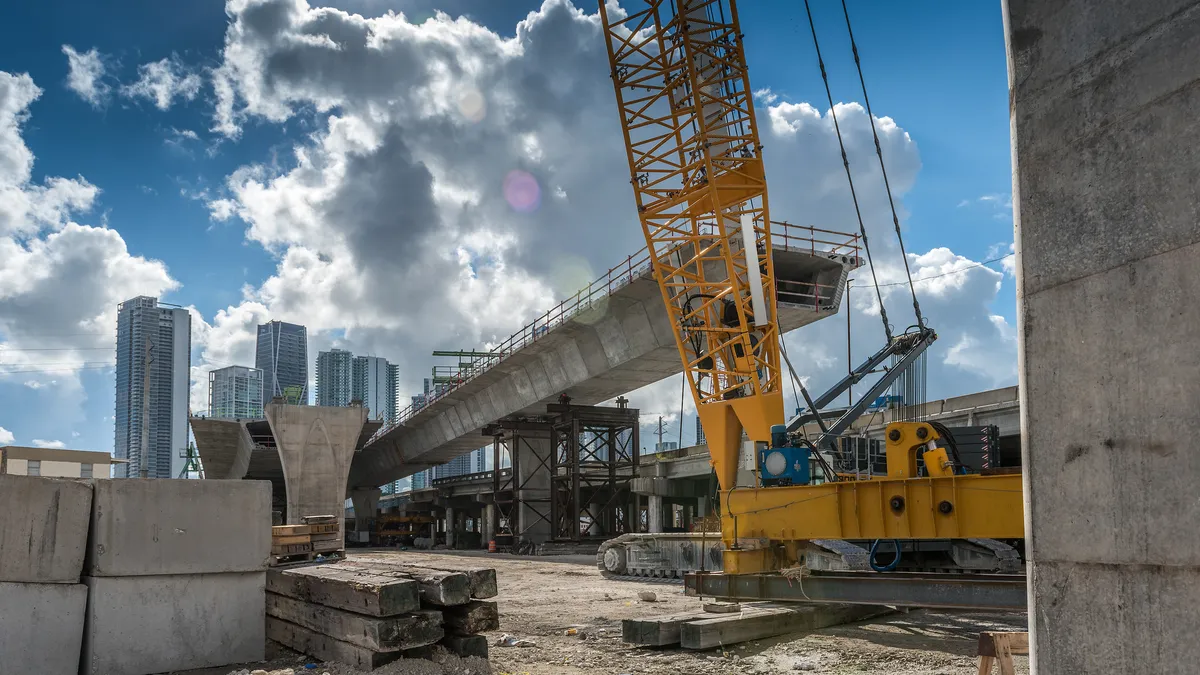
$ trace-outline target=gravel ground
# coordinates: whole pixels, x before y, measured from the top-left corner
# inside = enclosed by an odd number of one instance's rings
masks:
[[[683,595],[681,585],[606,580],[599,575],[592,556],[562,556],[535,558],[470,552],[399,552],[365,551],[351,556],[435,563],[440,562],[486,566],[497,568],[501,630],[490,634],[490,666],[478,659],[461,660],[447,654],[441,663],[403,661],[373,672],[382,675],[483,675],[567,675],[588,674],[703,675],[733,673],[748,675],[798,671],[830,674],[885,673],[892,675],[976,675],[978,665],[974,652],[978,633],[987,630],[1026,630],[1024,614],[949,612],[918,610],[820,630],[809,634],[784,636],[703,652],[671,648],[631,648],[621,641],[621,620],[698,610],[700,601]],[[276,645],[268,645],[269,663],[190,672],[186,675],[247,675],[251,670],[293,668],[297,674],[359,675],[358,671],[336,664],[323,664],[310,671],[303,666],[311,661]],[[525,648],[495,645],[505,635],[535,643]],[[1028,658],[1016,657],[1016,673],[1028,674]],[[656,603],[638,599],[643,591],[656,593]]]

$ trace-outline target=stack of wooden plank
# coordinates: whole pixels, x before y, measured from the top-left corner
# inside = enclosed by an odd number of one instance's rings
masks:
[[[276,565],[288,562],[304,561],[312,558],[313,549],[309,525],[280,525],[272,527],[271,558],[270,565]]]
[[[268,571],[266,588],[267,637],[316,659],[341,662],[367,671],[400,658],[424,658],[430,656],[436,644],[460,655],[487,657],[487,638],[479,633],[500,628],[497,604],[486,599],[497,595],[495,571],[487,568],[452,571],[374,560],[276,568]]]
[[[309,526],[313,553],[326,553],[344,551],[344,542],[340,533],[340,525],[336,516],[330,515],[319,515],[315,516],[306,516],[301,519]]]
[[[634,645],[662,646],[679,644],[683,648],[701,650],[796,632],[804,632],[865,619],[892,612],[890,608],[866,605],[756,602],[730,606],[719,603],[705,611],[698,611],[641,619],[627,619],[622,622],[622,635],[624,642]]]

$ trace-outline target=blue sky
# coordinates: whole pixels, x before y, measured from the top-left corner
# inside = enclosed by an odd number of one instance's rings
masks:
[[[470,272],[456,291],[490,293],[476,305],[441,320],[404,305],[382,306],[348,280],[317,303],[294,298],[323,276],[342,279],[320,265],[339,262],[344,243],[326,244],[345,225],[323,208],[313,234],[296,213],[267,217],[259,193],[238,189],[238,169],[257,166],[259,185],[281,176],[330,181],[333,173],[298,173],[297,145],[320,157],[318,138],[330,130],[329,114],[370,121],[367,103],[395,106],[394,98],[363,91],[323,107],[319,101],[341,86],[315,62],[313,74],[296,75],[288,96],[255,98],[255,76],[221,50],[246,3],[238,0],[227,9],[217,2],[24,3],[8,8],[0,29],[0,72],[29,75],[42,93],[26,110],[19,137],[34,157],[30,186],[51,177],[82,178],[100,190],[88,208],[72,214],[71,221],[116,230],[131,256],[160,262],[175,283],[162,299],[193,308],[213,330],[194,339],[193,365],[207,367],[245,359],[247,338],[234,321],[218,325],[218,311],[252,322],[268,316],[312,322],[312,352],[337,344],[404,363],[405,382],[415,391],[429,364],[422,333],[437,334],[436,347],[472,347],[516,328],[510,315],[530,315],[638,246],[631,197],[609,199],[625,228],[611,250],[587,245],[587,225],[565,208],[554,227],[581,227],[580,250],[572,250],[570,236],[558,244],[565,259],[581,258],[568,274],[508,243],[545,224],[486,210],[492,174],[479,168],[509,149],[454,156],[420,140],[440,128],[393,111],[390,121],[406,145],[436,174],[434,182],[484,194],[478,208],[458,215],[478,228],[433,250],[464,250]],[[911,140],[904,148],[920,161],[902,198],[908,251],[922,253],[945,246],[970,263],[1005,254],[1012,239],[1006,73],[1000,3],[897,3],[850,1],[874,113],[893,118]],[[81,449],[112,450],[112,370],[92,368],[69,373],[73,364],[111,359],[112,334],[67,331],[55,323],[18,341],[0,316],[0,378],[0,425],[18,444],[52,440]],[[770,88],[775,104],[809,102],[821,112],[827,107],[802,2],[753,2],[740,6],[754,88]],[[595,83],[598,100],[576,95],[555,98],[562,110],[512,108],[513,120],[545,114],[561,136],[540,136],[534,158],[511,159],[512,165],[531,166],[543,182],[581,182],[589,163],[569,147],[571,139],[591,135],[590,126],[615,125],[607,79],[583,45],[576,77]],[[541,2],[339,0],[337,8],[372,18],[392,9],[419,23],[436,7],[511,39],[517,22]],[[815,17],[837,103],[862,100],[839,3],[815,2]],[[165,59],[202,82],[191,100],[179,93],[163,110],[150,99],[124,93],[140,77],[139,67]],[[109,91],[94,105],[69,88],[65,44],[82,54],[95,49],[105,68],[96,85]],[[236,89],[237,131],[217,130],[215,73],[224,71]],[[1015,325],[1013,283],[1006,275],[991,297],[969,297],[972,306]],[[965,375],[941,387],[945,393],[1006,383],[967,368]],[[527,56],[506,69],[506,79],[523,67],[546,76],[556,89],[565,75]],[[21,349],[26,358],[45,336],[62,349],[90,350],[12,360]],[[429,256],[404,247],[387,265],[415,269]],[[27,249],[56,230],[48,225],[12,237]],[[796,189],[778,171],[768,177],[776,193]],[[474,143],[485,150],[493,137],[503,139],[504,130],[487,128]],[[278,183],[271,194],[290,205],[292,184]],[[392,204],[376,199],[387,214],[406,211],[407,197]],[[626,184],[619,169],[590,179]],[[988,344],[964,328],[958,344]],[[311,203],[326,192],[296,192],[298,202]],[[295,263],[299,251],[313,251],[315,263]],[[786,156],[789,167],[810,161],[802,154]],[[279,63],[263,58],[252,65],[267,71]],[[532,29],[535,42],[557,28]],[[407,282],[398,276],[393,293],[403,295]],[[480,86],[493,102],[504,94]],[[760,127],[769,119],[760,100]],[[412,242],[430,234],[418,228]],[[438,205],[442,223],[452,218]]]

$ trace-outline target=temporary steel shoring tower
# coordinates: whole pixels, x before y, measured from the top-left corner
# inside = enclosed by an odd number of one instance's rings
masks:
[[[486,428],[483,433],[493,436],[493,466],[499,469],[507,456],[511,463],[511,472],[493,471],[493,491],[496,509],[494,532],[511,536],[514,544],[528,538],[532,529],[546,522],[550,540],[577,542],[592,535],[585,533],[584,527],[600,529],[593,535],[606,537],[633,531],[637,522],[637,512],[630,484],[636,473],[639,443],[639,411],[624,406],[624,399],[618,399],[618,407],[580,406],[563,403],[548,405],[546,415],[533,418],[500,420]]]

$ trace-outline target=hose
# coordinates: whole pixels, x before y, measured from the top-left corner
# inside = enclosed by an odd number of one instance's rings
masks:
[[[894,559],[886,565],[879,565],[876,561],[876,556],[881,539],[876,539],[871,546],[869,553],[869,563],[872,569],[877,572],[890,572],[896,569],[901,560],[901,545],[899,540],[892,540],[895,550]]]

